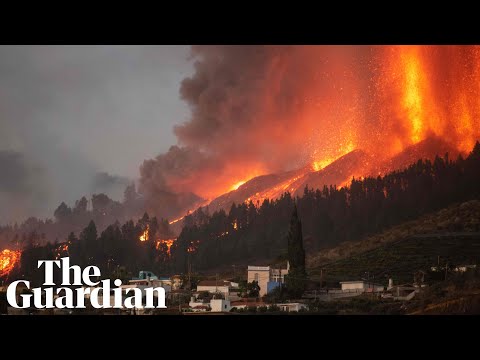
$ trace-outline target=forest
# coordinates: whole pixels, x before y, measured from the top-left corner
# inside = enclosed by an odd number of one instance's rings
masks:
[[[148,269],[160,275],[183,273],[193,266],[195,270],[201,271],[250,262],[269,261],[286,256],[288,227],[295,203],[301,220],[305,250],[307,254],[348,241],[357,240],[419,216],[445,207],[453,203],[480,198],[480,145],[477,141],[470,155],[452,160],[448,155],[438,156],[432,161],[421,159],[402,170],[395,171],[382,176],[351,180],[350,186],[339,188],[333,185],[317,189],[304,188],[303,196],[294,198],[288,192],[274,200],[266,199],[260,204],[248,203],[232,204],[228,212],[222,210],[210,214],[206,206],[185,217],[183,228],[175,242],[167,220],[150,217],[146,213],[137,221],[113,222],[101,232],[95,221],[91,220],[86,227],[77,233],[78,224],[70,227],[69,235],[66,241],[52,243],[42,242],[42,235],[37,232],[29,233],[22,241],[24,247],[18,276],[35,280],[36,260],[57,258],[69,255],[72,263],[81,265],[94,264],[99,267],[104,275],[122,278],[141,269]],[[77,211],[85,211],[83,205],[77,204],[73,210],[62,206],[56,211],[56,221],[67,229],[69,225],[68,217]],[[105,227],[104,209],[96,205],[93,209]]]

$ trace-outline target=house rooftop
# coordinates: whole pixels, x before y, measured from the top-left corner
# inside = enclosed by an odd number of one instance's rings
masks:
[[[371,281],[363,280],[354,280],[352,281],[342,281],[338,283],[343,284],[348,284],[363,283],[370,284],[378,286],[384,286],[381,284],[375,283]]]
[[[218,287],[227,286],[231,286],[231,282],[226,280],[202,280],[197,284],[197,288],[199,286],[220,286]]]
[[[248,271],[269,271],[270,269],[270,267],[268,266],[248,266]]]
[[[229,304],[231,304],[231,307],[242,306],[255,306],[257,307],[262,306],[266,306],[270,304],[268,304],[263,302],[249,301],[240,300],[238,301],[233,301]]]

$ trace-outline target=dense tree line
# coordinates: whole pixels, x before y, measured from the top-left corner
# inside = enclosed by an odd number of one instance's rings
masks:
[[[341,188],[332,185],[316,190],[305,188],[303,196],[294,199],[288,192],[275,200],[266,199],[256,206],[252,202],[232,205],[228,212],[221,210],[210,214],[207,208],[201,208],[185,218],[184,226],[181,233],[168,252],[167,245],[156,241],[173,237],[167,220],[151,218],[146,214],[136,223],[130,219],[121,225],[119,221],[111,221],[107,227],[104,220],[116,205],[102,196],[92,199],[92,210],[87,212],[95,214],[95,221],[90,220],[76,233],[71,225],[67,243],[45,243],[45,235],[35,230],[21,237],[25,248],[21,260],[21,275],[32,280],[41,273],[36,269],[37,259],[50,259],[69,255],[73,263],[84,266],[92,264],[99,266],[105,276],[123,277],[127,271],[133,274],[142,269],[148,269],[159,274],[178,272],[183,273],[193,266],[197,270],[255,262],[268,262],[280,256],[286,257],[290,246],[290,253],[302,252],[298,242],[292,240],[302,238],[307,253],[350,240],[359,240],[365,236],[457,202],[480,198],[480,145],[478,141],[472,152],[465,158],[459,157],[453,162],[447,155],[430,160],[420,160],[405,169],[374,178],[352,179],[350,186]],[[68,224],[72,218],[85,214],[86,208],[85,202],[82,198],[73,209],[60,205],[55,214],[58,222]],[[296,265],[303,278],[304,265],[300,260]],[[148,231],[148,241],[139,241],[140,236]],[[296,204],[298,215],[291,216]],[[99,231],[98,223],[106,228]]]
[[[109,226],[99,234],[95,224],[92,220],[80,233],[77,237],[72,231],[65,242],[46,243],[45,245],[38,245],[34,238],[28,237],[29,241],[22,252],[20,267],[15,270],[17,273],[11,275],[12,278],[25,278],[36,284],[43,282],[43,270],[38,270],[37,265],[38,260],[53,260],[69,256],[71,264],[75,264],[85,267],[89,265],[95,265],[99,267],[103,277],[119,278],[125,280],[133,275],[137,275],[139,270],[149,269],[158,275],[171,272],[169,265],[168,247],[159,240],[172,237],[167,220],[158,221],[155,217],[151,218],[146,214],[135,223],[131,220],[121,225],[117,222]],[[145,241],[140,241],[140,236],[147,234]],[[55,276],[60,276],[57,268]]]
[[[307,251],[315,251],[338,244],[344,241],[358,240],[369,234],[376,233],[392,226],[447,206],[455,202],[480,198],[480,144],[477,142],[472,152],[465,158],[460,156],[453,162],[446,153],[444,157],[437,156],[434,160],[420,160],[403,170],[395,171],[383,176],[352,179],[350,186],[341,188],[332,185],[316,190],[306,187],[303,196],[293,199],[288,192],[276,200],[265,199],[260,206],[255,206],[252,202],[232,205],[228,213],[222,210],[209,215],[207,209],[201,209],[186,218],[185,225],[178,239],[172,248],[173,260],[177,271],[183,271],[189,263],[194,263],[197,269],[202,269],[241,262],[250,261],[268,260],[287,253],[287,231],[294,204],[297,204]]]
[[[11,224],[0,226],[0,246],[10,247],[13,245],[21,247],[26,246],[33,236],[37,245],[44,244],[48,241],[52,242],[57,241],[63,241],[72,232],[77,234],[88,225],[90,221],[94,221],[99,231],[104,229],[111,224],[117,221],[122,223],[134,217],[138,217],[142,215],[144,206],[142,197],[136,192],[135,185],[133,184],[126,187],[123,202],[116,201],[111,199],[105,194],[93,194],[90,200],[90,208],[87,198],[83,197],[75,202],[74,206],[70,207],[63,201],[54,212],[54,219],[46,219],[44,220],[33,217],[29,218],[21,224]]]

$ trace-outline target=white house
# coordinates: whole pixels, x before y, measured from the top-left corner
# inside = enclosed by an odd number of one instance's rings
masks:
[[[169,293],[171,290],[171,286],[165,283],[164,281],[156,279],[132,279],[134,280],[129,280],[128,284],[121,285],[120,287],[124,290],[131,288],[138,288],[142,291],[142,295],[145,296],[145,289],[149,287],[153,287],[154,288],[158,287],[162,287],[165,289],[165,293]]]
[[[282,304],[277,304],[277,305],[280,309],[280,311],[291,312],[297,312],[304,309],[306,310],[308,306],[302,303],[284,303]]]
[[[346,281],[340,282],[341,286],[341,290],[344,292],[383,292],[384,290],[384,286],[379,284],[376,284],[372,282],[361,280],[357,281]]]
[[[230,312],[231,308],[231,305],[229,300],[219,299],[212,299],[210,302],[211,313],[212,312]]]
[[[260,292],[259,293],[260,297],[266,295],[267,293],[285,282],[285,275],[287,275],[289,271],[289,265],[287,262],[287,269],[277,268],[273,268],[269,266],[248,266],[248,272],[247,281],[250,283],[254,281],[257,281],[260,288]]]
[[[209,303],[205,303],[201,301],[197,301],[193,296],[189,303],[189,307],[195,312],[202,312],[206,311],[215,312],[230,312],[231,308],[231,304],[229,300],[219,299],[211,299]]]
[[[206,291],[210,293],[222,293],[227,299],[231,289],[238,289],[240,284],[229,281],[223,280],[203,280],[198,283],[197,288],[197,292]]]

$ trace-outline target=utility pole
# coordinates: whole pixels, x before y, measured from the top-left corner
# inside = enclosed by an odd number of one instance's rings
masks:
[[[188,273],[187,277],[188,275],[188,289],[192,290],[191,289],[191,268],[190,257],[188,257],[188,264],[187,269]]]

